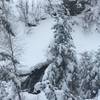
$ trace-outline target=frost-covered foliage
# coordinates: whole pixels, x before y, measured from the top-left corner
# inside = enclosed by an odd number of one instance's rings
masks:
[[[17,95],[16,96],[17,93],[16,88],[12,81],[7,82],[5,81],[0,81],[0,100],[15,100],[15,98]]]
[[[75,98],[71,93],[67,92],[62,89],[63,90],[60,90],[56,87],[53,86],[50,82],[51,81],[41,81],[43,82],[38,82],[35,86],[34,92],[37,93],[39,91],[40,91],[44,92],[47,99],[50,100],[67,100],[68,99],[69,100],[73,98],[74,100]]]
[[[26,26],[35,26],[40,22],[38,21],[46,19],[45,15],[47,12],[53,18],[55,19],[55,24],[52,29],[54,30],[54,39],[52,43],[50,44],[48,52],[48,58],[46,63],[44,64],[37,64],[37,65],[32,71],[29,75],[29,76],[24,83],[21,84],[18,76],[17,69],[18,64],[20,64],[18,60],[17,59],[15,49],[15,42],[17,31],[16,34],[12,31],[10,15],[12,14],[10,6],[10,1],[8,0],[1,0],[0,3],[0,100],[10,100],[8,99],[15,100],[28,100],[34,100],[38,99],[39,100],[43,99],[42,96],[44,97],[44,100],[83,100],[88,98],[92,98],[96,96],[100,87],[100,50],[94,53],[86,52],[82,53],[80,58],[77,63],[77,61],[75,49],[72,36],[71,37],[71,33],[73,29],[73,25],[80,25],[83,29],[87,30],[88,29],[92,29],[92,28],[99,32],[100,22],[100,17],[99,19],[100,13],[100,1],[98,0],[59,0],[59,3],[55,0],[48,0],[48,3],[45,14],[44,10],[39,2],[39,4],[35,4],[33,0],[19,0],[17,3],[18,16],[16,15],[17,19],[19,19],[22,21],[20,23],[24,22]],[[22,92],[21,91],[21,86],[25,84],[25,86],[32,94],[25,92],[28,91]],[[15,1],[14,0],[11,2],[13,3]],[[32,31],[33,33],[33,28]],[[23,74],[22,77],[24,76]]]
[[[100,87],[100,49],[98,49],[95,55],[95,62],[96,66],[95,70],[97,74],[97,79],[96,82],[97,80],[96,84],[99,89]]]
[[[83,27],[85,30],[89,30],[87,29],[91,30],[93,28],[95,31],[100,32],[100,16],[99,18],[100,14],[100,1],[98,0],[90,0],[89,4],[86,5],[86,7],[85,12],[84,10],[82,17],[83,23]]]
[[[67,92],[67,91],[72,92],[74,93],[76,89],[72,87],[76,87],[74,86],[72,86],[75,79],[73,77],[74,74],[71,74],[75,72],[76,67],[77,63],[75,55],[74,47],[73,42],[73,40],[70,33],[71,32],[71,28],[68,24],[67,19],[68,21],[68,17],[67,17],[64,19],[57,18],[56,21],[57,21],[53,28],[55,33],[54,41],[49,47],[49,52],[48,56],[49,54],[48,60],[52,61],[51,62],[51,63],[46,70],[44,75],[43,77],[43,81],[48,80],[50,81],[50,84],[54,85],[52,86],[59,88],[57,89],[62,89]],[[55,98],[54,100],[56,100]]]
[[[42,2],[37,3],[36,4],[34,0],[27,1],[29,0],[19,0],[17,6],[19,14],[19,18],[23,23],[24,21],[25,25],[31,27],[31,26],[35,26],[40,22],[38,21],[42,20],[46,18],[44,11],[44,9],[41,3]]]
[[[76,23],[78,23],[80,26],[81,24],[81,26],[85,32],[93,31],[98,32],[100,32],[100,16],[99,18],[100,14],[100,1],[98,0],[60,0],[59,2],[53,3],[53,1],[52,0],[48,0],[49,3],[47,8],[48,8],[47,10],[50,15],[54,17],[61,15],[59,16],[62,16],[62,13],[67,16],[67,15],[72,17],[71,20],[73,20],[74,25]],[[58,14],[59,12],[59,15]]]
[[[19,100],[21,100],[20,97],[19,88],[20,90],[20,82],[18,78],[17,77],[16,64],[18,64],[19,63],[15,57],[15,53],[14,42],[13,40],[15,39],[15,34],[14,34],[9,21],[9,12],[6,8],[6,1],[2,0],[0,2],[0,8],[1,6],[0,13],[1,13],[0,16],[0,73],[1,71],[0,76],[1,76],[0,78],[1,84],[3,80],[4,81],[7,82],[12,81],[19,97]],[[4,87],[3,87],[4,89],[6,88]]]
[[[81,57],[79,66],[79,70],[80,74],[79,72],[80,84],[80,88],[79,93],[80,91],[80,96],[84,98],[92,98],[96,96],[98,92],[98,90],[100,87],[99,83],[98,85],[100,79],[99,78],[100,74],[99,76],[99,68],[97,67],[98,65],[97,66],[98,58],[98,57],[93,56],[94,54],[93,53],[85,52],[84,52]],[[98,53],[95,54],[99,56],[99,50]]]
[[[88,54],[88,52],[84,52],[86,53],[83,53],[81,58],[79,67],[80,69],[80,74],[78,75],[82,75],[80,77],[80,90],[84,93],[81,93],[81,96],[83,96],[83,98],[88,98],[86,97],[90,98],[92,96],[91,91],[92,93],[92,81],[95,80],[96,75],[95,74],[97,73],[93,72],[95,73],[92,72],[94,67],[96,67],[94,65],[92,56],[91,55],[93,54]]]
[[[72,36],[71,38],[72,22],[71,24],[70,20],[74,23],[73,19],[77,16],[80,17],[81,21],[85,23],[83,24],[76,22],[80,24],[80,25],[84,25],[88,24],[89,25],[88,30],[90,26],[89,24],[93,22],[93,24],[97,24],[96,20],[98,20],[99,16],[97,11],[96,10],[100,8],[97,5],[99,1],[90,0],[90,1],[77,0],[73,0],[69,1],[62,0],[62,2],[56,5],[56,3],[54,3],[54,6],[50,0],[48,0],[49,2],[49,6],[48,11],[51,16],[56,19],[56,24],[53,28],[55,33],[54,42],[50,45],[49,50],[49,54],[48,61],[49,59],[52,63],[47,68],[43,77],[43,81],[49,80],[52,85],[58,89],[61,89],[68,92],[71,92],[72,94],[78,96],[79,94],[81,98],[90,98],[94,97],[97,93],[99,88],[97,84],[99,79],[98,80],[99,73],[96,71],[98,70],[97,66],[95,62],[95,57],[93,56],[92,58],[91,54],[92,56],[91,52],[89,55],[87,52],[83,53],[79,62],[79,67],[77,64],[74,49]],[[90,17],[90,14],[94,7],[96,8],[95,12],[96,12],[95,14],[93,11],[93,17]],[[88,21],[84,20],[86,17]],[[89,18],[87,17],[88,15],[89,17]],[[94,17],[95,16],[97,17]],[[92,18],[94,19],[91,19]],[[96,58],[97,60],[97,57]]]
[[[34,89],[35,87],[34,92],[43,91],[44,91],[45,94],[48,100],[56,100],[56,98],[55,89],[53,85],[49,83],[51,82],[48,81],[42,81],[44,82],[39,82],[35,85]]]

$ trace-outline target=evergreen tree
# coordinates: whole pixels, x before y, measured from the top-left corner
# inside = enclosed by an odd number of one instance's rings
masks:
[[[96,96],[98,90],[96,85],[97,77],[96,67],[94,61],[92,54],[93,56],[93,54],[88,52],[84,52],[81,57],[80,62],[79,68],[81,69],[79,69],[80,71],[79,75],[80,79],[80,96],[84,98],[92,98]]]
[[[73,42],[73,40],[70,33],[71,32],[71,28],[70,27],[66,21],[67,19],[60,20],[60,18],[58,18],[57,21],[56,26],[55,24],[53,28],[55,31],[54,30],[55,34],[54,41],[51,46],[50,44],[49,51],[50,53],[49,54],[50,56],[48,60],[51,60],[52,62],[48,67],[46,70],[45,75],[44,73],[43,81],[48,80],[49,80],[51,84],[59,89],[63,89],[64,91],[68,91],[74,93],[74,89],[72,85],[75,85],[73,84],[72,84],[74,80],[73,79],[75,78],[72,78],[77,64],[75,54]]]

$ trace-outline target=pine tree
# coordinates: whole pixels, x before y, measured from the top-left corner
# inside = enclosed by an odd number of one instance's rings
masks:
[[[80,79],[80,96],[83,98],[92,98],[96,96],[98,90],[96,85],[97,77],[96,66],[94,62],[93,55],[92,57],[93,54],[89,52],[84,52],[81,57],[80,62],[79,68],[81,69],[79,69],[80,71],[79,75]]]
[[[51,84],[59,89],[63,89],[63,90],[72,92],[73,94],[74,90],[72,87],[74,87],[72,83],[74,78],[72,79],[74,71],[75,71],[75,66],[76,68],[77,63],[75,55],[74,47],[73,42],[73,40],[70,33],[71,32],[71,28],[66,21],[67,19],[60,20],[58,17],[56,25],[55,24],[53,28],[55,31],[54,30],[55,34],[54,41],[51,46],[50,44],[49,51],[50,53],[49,54],[50,56],[48,60],[51,60],[52,62],[48,67],[44,75],[43,80],[43,81],[48,80],[49,80]]]

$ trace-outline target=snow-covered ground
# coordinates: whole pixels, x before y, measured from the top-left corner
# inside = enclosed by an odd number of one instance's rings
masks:
[[[85,99],[88,100],[100,100],[100,89],[99,92],[95,98],[93,99]]]
[[[46,52],[49,45],[53,38],[53,33],[51,29],[53,22],[54,24],[53,20],[50,19],[42,21],[40,25],[30,30],[26,35],[27,39],[26,37],[27,40],[24,41],[24,45],[25,44],[23,48],[24,50],[24,52],[22,56],[22,60],[21,60],[25,65],[32,66],[40,62],[44,62],[46,59]]]
[[[12,21],[15,23],[11,24],[14,26],[12,26],[13,28],[16,33],[19,33],[18,40],[19,47],[23,48],[23,49],[22,52],[23,50],[22,56],[18,57],[20,58],[22,64],[28,66],[28,68],[37,64],[37,63],[44,62],[46,59],[47,58],[46,55],[47,52],[46,52],[49,45],[53,38],[54,34],[52,29],[51,28],[53,27],[54,23],[53,19],[49,18],[45,19],[47,20],[40,21],[40,23],[37,27],[29,28],[25,27],[24,24],[24,23]],[[75,26],[74,29],[75,30],[72,34],[74,41],[74,43],[76,47],[76,51],[78,54],[84,51],[89,51],[93,50],[94,52],[100,45],[100,34],[98,33],[92,32],[94,31],[90,32],[90,31],[88,32],[84,32],[82,31],[81,26]],[[15,16],[16,17],[20,16],[18,14],[18,12],[16,6],[18,0],[14,0],[11,4],[12,8],[12,11],[11,11]],[[45,0],[33,0],[37,2],[37,3],[41,2],[45,2]],[[12,15],[13,19],[14,19],[14,15],[13,17]],[[80,21],[79,19],[76,20]],[[19,19],[17,18],[15,18],[15,19]],[[44,4],[46,3],[41,3]],[[31,3],[31,0],[30,1]]]
[[[21,92],[21,96],[22,100],[48,100],[46,96],[44,91],[40,91],[42,92],[38,94],[33,94],[26,92],[22,91],[24,92]],[[13,86],[13,82],[11,81],[7,83],[5,82],[3,82],[5,87],[6,87],[4,91],[2,92],[6,93],[4,94],[5,98],[4,96],[3,100],[11,100],[9,99],[15,96],[14,92],[15,93],[14,87]],[[63,90],[57,90],[55,91],[57,99],[58,100],[63,100],[64,95]],[[87,100],[100,100],[100,89],[99,92],[97,96],[93,99],[84,99]],[[18,100],[18,95],[16,95],[16,99],[14,100]],[[71,100],[73,99],[69,99],[67,100]],[[0,89],[4,89],[2,88],[0,88]],[[1,93],[2,91],[2,90],[0,91]],[[47,89],[48,91],[48,88]],[[0,100],[1,100],[1,99],[0,98]]]
[[[87,32],[83,31],[81,27],[80,26],[76,26],[75,28],[74,26],[74,32],[72,32],[72,36],[74,40],[74,43],[76,47],[76,52],[79,53],[86,51],[93,51],[91,50],[95,51],[100,45],[100,33],[98,33],[94,31],[92,31],[92,30]]]
[[[25,70],[29,70],[30,68],[31,67],[39,63],[46,61],[47,57],[47,52],[49,44],[52,42],[54,35],[53,30],[51,28],[53,27],[54,23],[53,19],[49,18],[46,20],[42,20],[38,26],[36,27],[25,27],[24,23],[21,22],[13,23],[13,26],[12,26],[15,32],[18,33],[19,33],[17,37],[18,37],[17,43],[19,48],[23,49],[21,51],[21,55],[19,56],[20,62],[23,64],[21,65],[26,65],[24,66],[23,70],[24,69]],[[26,66],[28,66],[29,67],[24,67]]]
[[[17,40],[19,48],[23,48],[20,57],[19,55],[20,62],[21,60],[22,65],[26,65],[22,67],[22,70],[27,71],[28,71],[32,68],[31,67],[39,63],[46,61],[47,57],[47,51],[49,44],[53,41],[54,37],[53,39],[54,34],[52,29],[51,28],[53,27],[54,23],[53,19],[49,18],[48,18],[45,20],[41,21],[39,25],[36,27],[31,28],[25,27],[24,23],[20,22],[21,21],[11,24],[14,26],[12,26],[15,32],[18,33],[18,40]],[[75,30],[72,34],[73,40],[74,38],[74,43],[76,47],[76,50],[77,54],[78,54],[85,51],[95,51],[100,45],[100,34],[98,33],[92,32],[83,32],[81,28],[78,25],[76,28],[75,26]],[[44,92],[39,93],[41,94],[36,95],[30,94],[26,92],[22,92],[24,93],[21,93],[23,99],[26,100],[47,100],[45,95]],[[100,100],[100,91],[96,98],[89,100]],[[16,5],[14,5],[12,11],[15,12],[16,12],[16,9],[14,7]],[[60,94],[57,92],[59,97],[58,98],[62,98]],[[18,13],[15,14],[18,15]],[[18,0],[14,0],[16,1]],[[40,0],[42,1],[44,0]],[[10,89],[9,91],[11,91]],[[62,99],[58,99],[60,100]]]
[[[41,94],[35,95],[25,92],[24,92],[21,94],[23,99],[26,100],[47,100],[47,99],[44,92],[39,93]],[[56,97],[57,95],[57,100],[62,100],[63,98],[63,96],[62,91],[57,91]],[[98,97],[96,97],[93,99],[84,99],[87,100],[100,100],[100,91],[97,96]],[[68,100],[69,100],[69,99],[68,98]]]
[[[32,66],[36,65],[37,63],[44,62],[47,58],[47,56],[46,55],[49,44],[53,41],[53,38],[54,34],[52,29],[51,28],[53,27],[54,23],[53,19],[49,18],[48,19],[41,21],[39,25],[37,27],[29,28],[25,27],[24,24],[19,22],[14,24],[13,22],[13,26],[16,27],[15,30],[15,32],[19,33],[18,38],[19,36],[18,44],[23,48],[22,52],[23,51],[20,57],[18,58],[20,59],[22,64],[25,65],[27,65],[25,66],[27,67],[23,66],[22,70],[27,71],[29,71],[30,70]],[[74,43],[76,47],[77,54],[81,53],[82,52],[87,50],[91,51],[92,50],[94,51],[99,47],[100,43],[100,34],[98,33],[86,33],[82,32],[81,28],[79,28],[75,27],[75,31],[72,34],[74,41]],[[25,98],[25,100],[47,100],[44,94],[45,93],[38,94],[40,95],[35,95],[27,93],[28,92],[23,92],[22,95],[23,98]],[[100,100],[100,91],[97,97],[93,99],[92,100],[96,100]],[[87,99],[90,100],[91,99]]]
[[[41,94],[35,95],[25,92],[23,92],[22,94],[21,92],[22,98],[24,100],[47,100],[47,99],[44,92],[39,93]],[[16,100],[17,100],[17,99],[16,98]]]
[[[20,45],[20,47],[21,45],[23,49],[22,52],[23,50],[22,56],[20,56],[21,63],[24,65],[28,66],[27,68],[26,66],[26,70],[35,65],[41,62],[44,62],[47,58],[47,50],[50,43],[52,42],[54,34],[52,29],[51,28],[53,27],[54,23],[53,19],[49,18],[48,19],[41,21],[40,24],[36,27],[30,28],[26,28],[22,23],[16,24],[18,25],[14,25],[12,26],[16,27],[16,32],[21,34],[18,36],[20,37],[18,41]],[[78,54],[84,51],[93,51],[91,50],[95,51],[100,45],[100,34],[98,33],[84,33],[81,29],[80,27],[75,27],[75,31],[72,34],[74,41],[75,47],[76,45],[76,50],[77,54]],[[25,70],[25,68],[23,69]]]

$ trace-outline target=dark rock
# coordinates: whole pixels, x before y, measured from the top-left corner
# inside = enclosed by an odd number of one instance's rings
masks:
[[[39,64],[35,66],[34,67],[34,68],[30,74],[28,75],[27,79],[23,82],[22,83],[22,89],[27,89],[28,91],[28,92],[32,93],[34,89],[34,85],[38,82],[41,81],[43,76],[46,69],[50,63],[51,62],[46,62],[44,63]]]
[[[28,25],[27,23],[28,27],[36,27],[37,25],[38,24],[34,24],[28,23]]]

